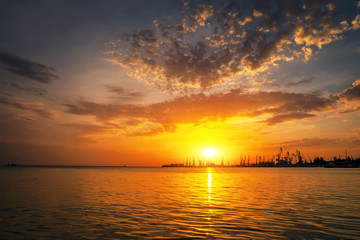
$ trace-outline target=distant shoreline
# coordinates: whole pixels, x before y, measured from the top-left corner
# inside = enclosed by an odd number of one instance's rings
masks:
[[[10,167],[8,168],[15,167],[13,168],[20,167],[41,167],[45,168],[47,167],[52,168],[50,167],[57,168],[68,168],[66,167],[73,168],[155,168],[160,166],[129,166],[125,165],[116,166],[118,165],[113,166],[95,165],[42,165],[24,164],[18,164],[10,165],[6,164],[4,165],[0,165],[0,167]]]

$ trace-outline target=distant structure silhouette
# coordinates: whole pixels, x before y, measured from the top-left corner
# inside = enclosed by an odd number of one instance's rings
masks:
[[[278,153],[270,158],[269,155],[266,162],[265,156],[255,154],[255,162],[251,163],[251,159],[250,155],[241,155],[239,158],[239,164],[232,164],[231,166],[229,159],[227,159],[227,165],[224,164],[224,156],[221,157],[221,163],[218,165],[213,162],[211,158],[206,158],[206,159],[198,157],[198,165],[196,165],[196,157],[186,157],[185,163],[178,163],[165,164],[161,167],[314,167],[337,168],[360,168],[360,158],[353,158],[348,155],[347,150],[345,150],[344,159],[339,156],[334,157],[327,162],[323,157],[316,157],[312,160],[308,155],[307,159],[304,154],[299,151],[301,150],[296,150],[295,153],[290,153],[288,150],[285,155],[281,146]],[[8,164],[8,166],[13,166],[13,164]]]

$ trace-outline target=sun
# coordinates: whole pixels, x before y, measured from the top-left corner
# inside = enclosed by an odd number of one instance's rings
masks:
[[[205,149],[203,152],[203,154],[207,157],[212,157],[216,156],[218,152],[217,151],[216,149],[208,148],[209,149]]]

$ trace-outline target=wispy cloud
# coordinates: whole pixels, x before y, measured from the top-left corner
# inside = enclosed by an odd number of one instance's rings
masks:
[[[266,124],[270,125],[274,125],[280,123],[289,121],[294,120],[308,118],[317,116],[315,114],[300,112],[291,112],[289,113],[283,114],[279,114],[269,118],[262,122],[268,123]]]
[[[112,98],[123,101],[132,101],[141,99],[145,96],[143,93],[134,91],[129,89],[124,88],[119,86],[109,85],[107,85],[105,86],[108,91],[113,94],[112,97]]]
[[[128,134],[128,136],[133,137],[151,136],[153,136],[164,132],[164,127],[155,127],[153,128],[147,128],[138,130]]]
[[[35,118],[35,116],[32,116],[35,114],[20,114],[15,116],[14,115],[14,119],[19,120],[29,121],[33,121],[37,120]]]
[[[29,92],[36,96],[44,98],[47,98],[47,91],[44,89],[36,87],[23,87],[15,83],[11,83],[10,85],[15,88],[21,90]]]
[[[60,127],[66,128],[66,131],[68,135],[69,139],[74,139],[78,141],[76,142],[81,142],[86,141],[84,142],[92,141],[91,136],[99,134],[102,134],[110,132],[115,132],[112,130],[116,129],[117,131],[122,128],[119,126],[114,126],[113,124],[109,124],[103,123],[104,124],[98,123],[98,124],[82,122],[71,122],[69,123],[59,124]]]
[[[330,145],[338,144],[346,142],[346,139],[344,138],[337,138],[339,139],[331,138],[304,138],[306,139],[302,139],[278,143],[274,144],[278,146],[289,147],[299,148],[302,147],[308,147]]]
[[[163,19],[154,21],[154,28],[126,34],[120,39],[110,43],[109,57],[114,62],[130,70],[130,74],[158,88],[173,91],[182,91],[192,87],[205,89],[227,81],[237,75],[248,72],[259,72],[280,61],[291,61],[297,58],[307,62],[315,52],[323,46],[339,39],[344,31],[357,29],[358,19],[345,21],[341,20],[335,4],[331,1],[318,1],[306,0],[304,1],[211,1],[185,1],[185,6],[181,13],[181,21],[174,18]],[[307,83],[304,81],[292,84]]]
[[[0,104],[10,106],[19,109],[29,111],[35,114],[40,117],[45,118],[56,118],[57,116],[57,112],[53,110],[48,110],[44,108],[44,104],[40,102],[37,102],[27,101],[23,99],[14,96],[10,94],[0,92]]]
[[[88,133],[90,132],[91,133],[102,131],[108,129],[108,127],[102,125],[98,125],[89,123],[80,123],[76,122],[78,123],[66,123],[59,125],[61,126],[75,129],[79,131],[82,131]]]
[[[360,106],[359,106],[352,108],[348,108],[344,110],[338,112],[338,114],[346,114],[355,112],[360,111]]]
[[[347,138],[349,142],[353,143],[358,144],[360,143],[360,128],[354,128],[356,129],[352,129],[352,134]]]
[[[55,70],[54,68],[38,63],[28,60],[19,57],[5,52],[0,52],[0,66],[5,70],[12,73],[32,80],[43,83],[48,83],[57,78],[58,77],[54,74]]]
[[[311,76],[311,77],[300,79],[290,82],[285,84],[285,86],[290,87],[306,84],[310,83],[314,80],[320,77],[316,76]]]
[[[70,103],[62,104],[67,108],[66,112],[73,114],[80,115],[92,115],[96,116],[99,120],[106,120],[114,118],[117,116],[120,116],[124,114],[130,107],[129,105],[109,104],[100,104],[88,101],[81,100],[74,104],[68,104]]]
[[[306,138],[289,141],[275,143],[271,145],[286,147],[284,148],[304,148],[313,147],[317,148],[326,146],[343,147],[357,147],[360,142],[360,133],[359,129],[352,129],[352,133],[351,133],[346,136],[344,132],[345,137],[333,138]]]

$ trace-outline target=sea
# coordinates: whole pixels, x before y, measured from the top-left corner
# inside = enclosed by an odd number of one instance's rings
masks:
[[[232,167],[214,168],[186,167],[182,168],[116,167],[78,167],[2,166],[0,170],[0,239],[360,239],[360,169],[292,168],[238,168]]]

